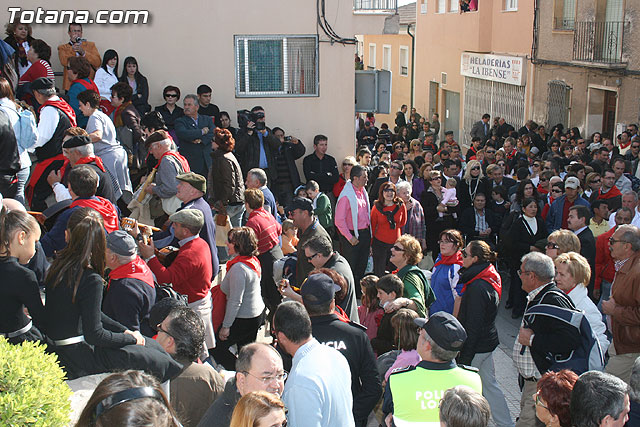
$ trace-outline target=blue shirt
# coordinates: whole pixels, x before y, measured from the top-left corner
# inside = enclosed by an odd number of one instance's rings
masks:
[[[257,134],[259,138],[260,142],[260,151],[259,166],[262,170],[268,168],[268,163],[265,150],[264,147],[264,141],[263,137],[268,135],[268,131],[263,135],[261,132],[257,131]]]

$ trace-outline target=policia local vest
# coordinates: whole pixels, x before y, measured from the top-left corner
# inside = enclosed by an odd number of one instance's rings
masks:
[[[395,371],[389,377],[389,385],[393,400],[393,419],[396,427],[412,426],[435,427],[440,427],[439,412],[439,403],[447,389],[460,385],[466,385],[480,393],[482,392],[481,378],[474,368],[456,366],[455,361],[450,364],[438,364],[422,361],[417,366]],[[436,365],[441,369],[429,369]]]

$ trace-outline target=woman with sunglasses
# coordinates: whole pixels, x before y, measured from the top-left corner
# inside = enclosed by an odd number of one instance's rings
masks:
[[[558,372],[550,371],[546,372],[537,383],[537,392],[532,397],[535,402],[536,417],[543,422],[545,426],[554,427],[571,427],[570,405],[571,395],[574,385],[579,376],[572,371],[564,369]]]
[[[473,366],[478,368],[483,386],[483,394],[489,403],[494,422],[498,426],[512,426],[513,422],[503,393],[495,378],[495,371],[492,354],[499,344],[499,340],[495,322],[502,290],[501,277],[494,266],[497,256],[486,242],[479,240],[473,240],[462,250],[463,267],[460,271],[460,283],[463,283],[462,292],[457,318],[464,327],[467,333],[467,338],[457,360],[461,364]]]
[[[184,115],[184,110],[176,104],[180,97],[181,93],[178,87],[169,85],[163,89],[163,97],[165,101],[165,104],[156,107],[155,110],[159,112],[162,116],[170,134],[175,141],[178,140],[175,131],[175,121]]]
[[[519,217],[515,219],[508,232],[505,239],[504,244],[506,251],[508,264],[510,268],[511,283],[509,290],[509,298],[507,302],[507,308],[513,307],[512,318],[517,318],[522,316],[525,308],[526,294],[522,289],[522,284],[518,272],[521,264],[521,258],[526,254],[532,251],[538,251],[535,245],[538,241],[546,238],[548,234],[546,225],[542,218],[538,216],[539,210],[537,199],[531,198],[525,198],[522,203],[522,212]]]
[[[396,240],[400,237],[402,229],[405,225],[407,221],[407,212],[405,204],[397,195],[395,183],[385,182],[380,187],[378,199],[374,203],[371,212],[371,225],[372,241],[371,246],[373,261],[373,273],[379,277],[383,276],[389,268],[389,261],[391,254],[391,248]]]
[[[254,391],[243,396],[238,402],[233,412],[230,424],[230,427],[287,427],[287,420],[284,405],[277,395],[264,391]]]
[[[442,179],[440,171],[432,170],[429,175],[429,185],[426,191],[422,194],[420,202],[423,208],[426,223],[428,224],[427,229],[427,249],[431,251],[434,261],[438,256],[440,248],[438,242],[439,236],[442,231],[449,229],[456,228],[456,221],[452,214],[457,208],[450,208],[445,206],[440,203],[443,199],[443,192]],[[438,216],[440,212],[444,213],[443,217]]]
[[[477,193],[489,194],[490,188],[488,182],[483,173],[481,165],[478,160],[470,160],[467,164],[462,180],[459,181],[457,188],[457,195],[459,202],[460,210],[462,211],[473,206],[473,201]]]
[[[601,175],[596,172],[591,172],[586,176],[585,183],[586,183],[585,190],[583,194],[583,198],[589,200],[594,193],[597,194],[601,187],[602,181]]]
[[[555,260],[560,255],[569,252],[575,252],[579,253],[581,248],[580,242],[576,234],[569,230],[560,229],[553,232],[548,236],[545,251],[546,255]]]
[[[561,197],[564,193],[564,183],[561,181],[556,181],[551,184],[551,188],[547,196],[547,202],[544,206],[541,215],[542,219],[546,220],[548,214],[551,206],[555,200]]]

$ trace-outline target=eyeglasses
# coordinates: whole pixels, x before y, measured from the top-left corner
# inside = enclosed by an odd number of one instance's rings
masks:
[[[493,154],[497,152],[494,150],[487,150],[486,153],[489,154]]]
[[[446,244],[453,244],[455,243],[449,240],[440,240],[437,242],[439,245]]]
[[[612,237],[610,237],[609,240],[610,245],[614,245],[614,244],[619,242],[624,243],[628,243],[630,242],[619,239],[615,239]]]
[[[247,371],[242,371],[242,372],[251,376],[261,381],[264,385],[268,385],[274,381],[285,381],[288,376],[288,374],[285,370],[281,373],[276,375],[270,376],[259,377]]]
[[[306,257],[309,262],[311,262],[315,257],[319,255],[319,253],[315,253],[315,254]]]
[[[480,170],[480,167],[478,166],[474,166],[476,167],[472,167],[471,170],[473,171]]]
[[[551,192],[553,193],[557,193],[561,194],[562,192],[562,190],[558,189],[552,189]]]
[[[461,252],[463,258],[467,258],[471,256],[472,255],[470,255],[465,251],[467,250]]]
[[[166,93],[168,94],[165,94],[165,97],[177,98],[179,96],[176,94],[170,93]]]
[[[548,242],[545,247],[547,248],[545,249],[559,249],[559,247],[557,243],[552,242]]]
[[[396,245],[394,245],[390,248],[393,250],[403,252],[405,251],[405,249],[400,247]]]
[[[162,324],[160,323],[156,325],[156,329],[158,332],[162,332],[173,338],[174,338],[174,336],[164,329],[162,328]]]
[[[631,148],[634,149],[639,149],[640,147],[640,145],[632,145]]]
[[[548,410],[548,407],[542,404],[541,401],[539,394],[539,391],[535,393],[534,397],[535,403],[536,405]]]
[[[395,193],[395,190],[392,188],[385,188],[383,191],[383,193],[392,192],[390,193]]]
[[[530,273],[530,271],[522,270],[521,269],[517,270],[517,272],[518,276],[522,276],[523,274]]]
[[[592,183],[601,183],[601,179],[595,179],[590,182]]]
[[[539,164],[534,163],[533,166],[534,167],[538,168],[542,166]]]

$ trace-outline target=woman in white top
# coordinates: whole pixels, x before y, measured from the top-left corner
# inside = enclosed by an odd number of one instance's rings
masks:
[[[105,99],[110,100],[111,96],[111,87],[119,81],[117,76],[118,62],[119,61],[117,51],[110,49],[105,51],[101,67],[96,72],[94,81],[100,92],[100,96]]]
[[[235,369],[236,356],[228,350],[235,343],[238,349],[245,345],[255,341],[262,322],[262,314],[265,308],[260,288],[261,266],[256,256],[258,252],[258,242],[255,232],[250,227],[238,227],[229,231],[227,247],[228,255],[234,258],[227,262],[226,276],[220,285],[220,289],[227,297],[225,313],[221,328],[217,331],[216,346],[211,352],[212,357],[227,370]]]
[[[588,261],[582,256],[575,252],[568,252],[558,256],[555,260],[556,272],[556,283],[559,289],[566,293],[571,298],[577,309],[584,312],[590,325],[592,330],[597,338],[603,354],[609,348],[609,341],[606,335],[606,327],[602,319],[602,314],[588,296],[587,291],[587,286],[590,280],[591,272]]]

